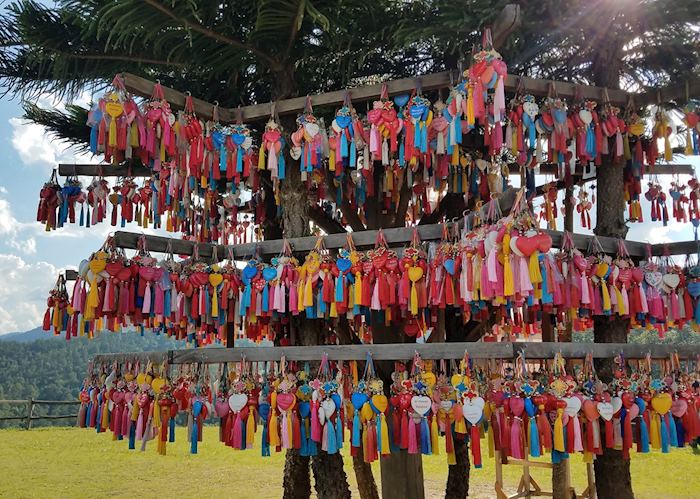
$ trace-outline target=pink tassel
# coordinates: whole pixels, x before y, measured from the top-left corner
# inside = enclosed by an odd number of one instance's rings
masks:
[[[129,405],[126,405],[123,411],[122,416],[122,421],[121,425],[122,431],[125,436],[130,434],[131,427],[132,423],[130,416],[131,408]]]
[[[511,426],[510,441],[510,448],[512,457],[518,459],[523,459],[522,430],[522,419],[515,417]]]
[[[242,441],[242,428],[243,422],[241,418],[241,414],[239,411],[236,415],[236,418],[234,422],[233,433],[233,448],[238,449],[242,449],[245,447]]]
[[[119,301],[118,305],[119,311],[121,315],[126,315],[129,311],[129,291],[128,284],[124,283],[121,283],[119,293]]]
[[[520,263],[519,273],[520,277],[520,282],[521,294],[524,295],[534,290],[531,280],[530,282],[528,263],[526,257],[519,257]]]
[[[311,407],[311,439],[316,442],[320,442],[322,438],[322,429],[319,421],[318,416],[319,403],[311,401]]]
[[[138,416],[136,429],[135,436],[136,440],[141,440],[143,437],[144,430],[144,426],[143,409],[140,409],[139,416]]]
[[[574,450],[577,452],[582,452],[583,450],[582,436],[581,427],[580,421],[577,415],[570,419],[569,424],[574,424]]]
[[[297,286],[291,285],[289,291],[289,312],[293,314],[293,315],[297,315],[299,311],[297,306],[298,302],[298,293]]]
[[[503,77],[499,76],[497,81],[495,93],[494,98],[494,120],[497,124],[501,121],[501,117],[505,112],[506,108],[504,86]]]
[[[673,321],[677,321],[680,317],[679,306],[679,302],[678,297],[676,293],[672,292],[669,296],[670,316]]]
[[[376,279],[375,282],[373,289],[371,304],[371,309],[374,310],[380,310],[382,309],[379,296],[379,279]]]
[[[411,420],[409,420],[408,428],[408,454],[416,454],[419,452],[418,450],[416,430],[416,424]]]
[[[282,413],[282,418],[280,428],[280,432],[282,448],[287,449],[291,448],[291,439],[288,430],[288,426],[287,411]]]
[[[157,315],[162,316],[164,312],[164,290],[160,285],[156,285],[156,291],[155,300],[154,313]]]
[[[591,303],[590,290],[588,285],[588,281],[585,274],[581,274],[581,283],[580,287],[581,293],[581,305],[588,305]]]
[[[143,304],[142,308],[142,312],[145,314],[149,314],[150,313],[151,305],[151,283],[147,282],[144,294]]]
[[[488,257],[487,262],[487,273],[489,282],[493,283],[497,282],[497,272],[496,268],[497,258],[496,250],[492,250]]]

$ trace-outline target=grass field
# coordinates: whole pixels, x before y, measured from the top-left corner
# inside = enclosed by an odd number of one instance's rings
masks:
[[[17,498],[132,497],[137,496],[147,498],[160,496],[210,498],[234,497],[243,499],[280,497],[284,455],[280,453],[264,459],[260,457],[259,450],[235,451],[217,442],[217,428],[207,427],[198,455],[190,455],[184,428],[178,428],[177,442],[168,445],[168,456],[158,456],[154,442],[150,442],[145,453],[128,450],[126,441],[111,441],[111,434],[96,434],[92,431],[74,428],[40,428],[29,431],[17,430],[0,430],[0,460],[2,467],[0,482],[0,497]],[[632,473],[635,496],[640,499],[665,499],[700,498],[700,456],[694,455],[690,449],[679,449],[667,454],[632,455]],[[443,496],[447,469],[444,455],[423,458],[426,496],[436,498]],[[494,463],[485,456],[483,468],[471,472],[470,497],[493,498]],[[579,456],[574,456],[571,466],[573,484],[580,493],[585,486],[585,468]],[[519,467],[506,465],[504,472],[506,486],[513,489],[517,486]],[[550,471],[534,468],[532,474],[545,491],[550,488]],[[350,459],[346,459],[346,469],[354,498],[358,496]],[[374,463],[375,478],[379,481],[379,464]]]

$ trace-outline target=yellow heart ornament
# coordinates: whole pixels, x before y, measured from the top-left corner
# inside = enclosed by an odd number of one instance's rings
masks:
[[[151,385],[155,393],[160,393],[160,392],[165,384],[166,383],[164,379],[159,377],[155,377],[152,381]]]
[[[423,276],[424,273],[422,268],[420,267],[410,267],[408,270],[408,274],[409,278],[412,282],[416,282],[420,280]]]
[[[672,406],[672,398],[669,393],[663,392],[664,393],[659,393],[654,396],[651,401],[652,408],[661,415],[664,415],[670,411]]]
[[[378,394],[372,396],[371,401],[373,406],[382,413],[385,413],[388,407],[388,398],[384,395]]]
[[[422,380],[427,386],[432,388],[435,384],[436,382],[436,377],[434,373],[429,371],[428,372],[424,372],[421,376]]]
[[[361,416],[363,421],[367,421],[371,420],[374,416],[374,412],[370,404],[369,403],[365,403],[362,407],[360,413]]]

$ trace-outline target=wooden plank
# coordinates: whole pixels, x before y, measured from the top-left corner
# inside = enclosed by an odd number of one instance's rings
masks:
[[[22,420],[26,420],[26,416],[14,416],[12,417],[0,417],[0,421],[5,421]]]
[[[28,402],[28,400],[0,400],[0,404],[27,404]]]
[[[512,344],[516,355],[523,350],[526,359],[530,358],[534,359],[549,358],[553,357],[555,353],[560,352],[565,359],[577,359],[584,358],[589,353],[595,358],[609,358],[621,353],[627,358],[641,359],[645,357],[648,352],[653,359],[667,359],[671,353],[677,353],[682,358],[693,358],[700,354],[700,345],[680,345],[658,344],[653,345],[613,343],[548,343],[526,342],[517,342]]]
[[[68,281],[73,281],[77,280],[78,276],[78,272],[76,270],[70,269],[66,269],[65,272],[65,280]]]
[[[523,459],[519,459],[508,457],[506,464],[513,464],[520,465],[524,467],[526,466],[531,467],[538,467],[542,468],[551,469],[553,465],[548,462],[532,461]]]
[[[58,172],[59,176],[88,176],[117,177],[151,177],[153,172],[150,168],[143,166],[136,166],[125,163],[115,165],[111,164],[80,164],[58,163]]]
[[[636,105],[646,105],[659,103],[667,103],[671,101],[675,101],[681,103],[685,103],[688,98],[696,98],[700,96],[700,78],[694,77],[685,81],[656,90],[650,90],[638,97],[636,95],[634,99]]]
[[[36,404],[47,405],[77,405],[81,404],[81,402],[77,400],[64,401],[46,400],[34,400],[35,405]]]
[[[677,353],[681,359],[694,358],[700,354],[700,345],[647,345],[604,343],[554,343],[520,342],[480,343],[461,342],[452,343],[349,345],[323,345],[299,347],[277,347],[217,348],[174,350],[157,352],[102,354],[94,356],[93,361],[103,363],[131,361],[135,360],[161,362],[167,359],[170,364],[206,363],[211,364],[239,361],[243,359],[250,361],[279,361],[283,355],[289,361],[308,361],[320,359],[324,353],[331,360],[364,360],[369,352],[375,361],[388,360],[407,360],[412,358],[416,352],[424,359],[461,359],[466,351],[474,359],[512,359],[524,350],[526,359],[548,359],[560,352],[567,359],[578,358],[582,359],[590,352],[594,358],[609,358],[621,353],[628,359],[643,359],[649,352],[654,359],[665,359],[672,353]]]
[[[669,243],[653,244],[652,247],[652,256],[675,255],[692,255],[698,253],[700,248],[700,245],[698,241],[690,240],[692,241],[685,241]]]
[[[72,414],[68,415],[52,415],[36,416],[32,416],[31,420],[43,420],[41,419],[49,420],[70,419],[75,419],[79,415],[75,414]]]
[[[643,175],[695,175],[695,169],[693,165],[689,164],[663,164],[659,165],[654,165],[653,169],[645,165]],[[557,175],[559,170],[559,165],[550,163],[543,163],[539,165],[539,175]],[[509,166],[509,171],[511,175],[520,175],[521,171],[520,166],[512,162]],[[581,176],[583,173],[583,165],[577,164],[574,172],[574,176]]]

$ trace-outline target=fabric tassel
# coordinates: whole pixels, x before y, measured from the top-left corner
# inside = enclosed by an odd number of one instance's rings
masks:
[[[562,418],[563,413],[563,409],[559,408],[557,410],[557,414],[554,425],[553,438],[553,450],[560,452],[565,452],[564,433]]]
[[[481,468],[482,466],[481,452],[480,439],[480,434],[478,425],[471,425],[471,440],[472,461],[475,468]]]
[[[528,439],[530,446],[530,456],[535,457],[539,457],[541,456],[539,436],[539,433],[536,422],[536,418],[534,416],[529,418],[529,430]]]

